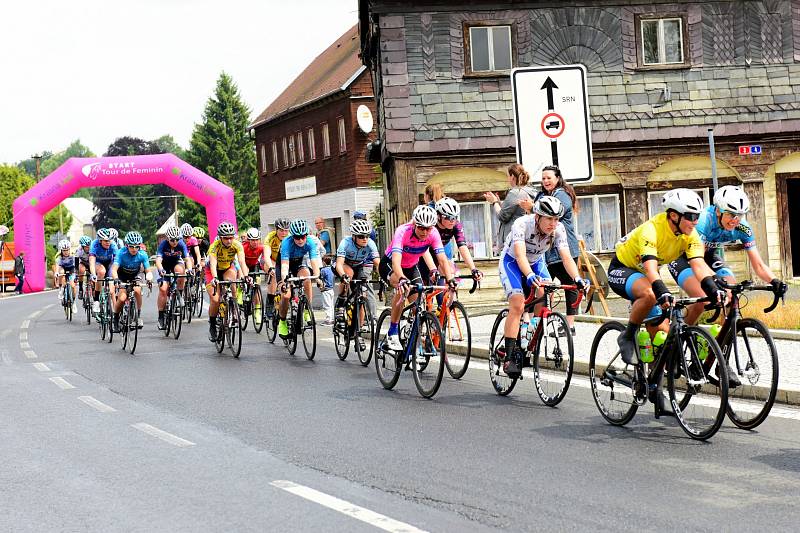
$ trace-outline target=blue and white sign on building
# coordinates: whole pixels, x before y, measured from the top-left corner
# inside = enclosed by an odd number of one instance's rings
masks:
[[[517,151],[517,161],[526,168],[534,180],[540,180],[540,169],[548,165],[558,165],[565,180],[569,182],[590,182],[593,176],[593,163],[591,141],[590,119],[586,86],[587,72],[583,65],[561,65],[555,66],[518,68],[513,70],[511,75],[516,129]]]

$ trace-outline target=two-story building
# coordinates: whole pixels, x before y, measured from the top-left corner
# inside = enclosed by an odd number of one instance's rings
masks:
[[[360,0],[359,5],[362,59],[371,72],[378,106],[388,226],[407,218],[427,182],[439,182],[448,194],[462,201],[465,226],[476,250],[491,255],[495,224],[481,193],[506,190],[505,168],[516,159],[510,70],[533,65],[583,64],[587,69],[594,160],[594,181],[575,187],[580,200],[576,226],[590,249],[607,258],[618,238],[659,210],[663,191],[676,187],[691,187],[709,201],[713,194],[707,129],[714,129],[719,184],[742,184],[754,204],[748,219],[755,229],[758,247],[773,269],[787,277],[800,276],[800,215],[789,208],[789,200],[800,198],[800,3],[789,0],[737,1],[573,1],[566,3],[527,1],[418,2],[403,0]],[[743,269],[745,254],[734,254]]]
[[[354,26],[311,62],[293,82],[259,115],[251,126],[254,130],[259,177],[260,215],[262,229],[271,228],[275,219],[281,217],[306,219],[312,228],[315,217],[324,217],[327,226],[334,228],[338,239],[348,233],[351,213],[356,210],[370,211],[381,202],[380,167],[366,162],[365,146],[375,136],[365,132],[357,125],[357,110],[364,104],[374,114],[375,106],[370,77],[358,56],[359,46],[357,26]]]

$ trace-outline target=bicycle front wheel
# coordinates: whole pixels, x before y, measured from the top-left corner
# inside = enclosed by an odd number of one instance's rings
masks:
[[[124,351],[127,349],[129,332],[129,305],[126,303],[122,308],[119,320],[120,327],[121,347]]]
[[[262,330],[264,325],[264,305],[263,294],[259,286],[255,285],[253,288],[253,293],[251,305],[252,307],[252,321],[255,332],[259,334]]]
[[[543,323],[543,327],[536,343],[533,365],[534,381],[538,395],[545,404],[552,407],[556,406],[565,396],[569,388],[573,371],[574,357],[574,348],[569,326],[564,315],[557,312],[552,312]],[[565,332],[564,337],[559,337],[559,331]]]
[[[635,370],[634,366],[626,364],[622,359],[617,341],[618,335],[626,329],[622,323],[612,321],[604,324],[600,327],[595,336],[591,347],[589,363],[589,379],[594,400],[601,414],[610,424],[622,426],[628,423],[634,416],[638,408],[633,391],[635,380]]]
[[[711,374],[707,365],[701,363],[701,350],[705,352],[704,358],[711,357],[716,361],[721,361],[721,352],[717,343],[709,333],[696,326],[685,326],[678,345],[673,350],[668,363],[668,388],[670,400],[678,422],[684,431],[693,439],[706,440],[715,434],[721,426],[726,414],[728,387],[726,365],[714,365],[715,373]]]
[[[177,291],[173,293],[170,309],[171,307],[171,315],[166,317],[166,319],[172,322],[171,326],[173,337],[177,340],[180,336],[182,325],[183,305],[182,307],[179,294]]]
[[[460,302],[456,301],[450,303],[448,312],[442,325],[449,350],[445,357],[446,368],[453,379],[461,379],[467,371],[471,355],[471,328],[466,309]],[[454,346],[458,346],[458,353],[453,353]]]
[[[374,325],[373,318],[366,301],[362,299],[357,307],[359,311],[353,318],[356,322],[354,336],[354,348],[362,366],[368,366],[372,357],[374,346]]]
[[[294,355],[296,351],[298,342],[297,333],[298,328],[295,322],[299,321],[298,314],[298,305],[292,301],[289,305],[288,313],[286,318],[288,330],[288,338],[283,339],[289,351],[290,355]]]
[[[221,353],[224,349],[226,340],[227,318],[227,310],[224,305],[220,305],[216,319],[216,330],[215,347],[218,353]]]
[[[278,316],[278,311],[275,305],[274,297],[268,295],[269,301],[265,309],[265,317],[266,335],[269,342],[274,343],[277,334]]]
[[[503,354],[505,349],[504,328],[508,313],[507,308],[498,313],[493,325],[490,336],[489,355],[489,359],[488,363],[491,382],[497,394],[504,396],[508,395],[515,387],[518,378],[509,378],[503,368]]]
[[[298,320],[300,324],[302,340],[306,356],[308,360],[313,360],[316,352],[316,323],[314,314],[305,296],[302,296],[298,310]]]
[[[228,303],[226,320],[227,324],[226,329],[226,336],[228,345],[234,357],[237,358],[240,356],[241,350],[243,327],[241,320],[241,311],[236,301],[233,297]]]
[[[335,349],[338,357],[342,361],[346,360],[349,351],[350,341],[348,333],[351,327],[343,322],[335,321],[333,328],[333,337]]]
[[[744,429],[754,429],[767,418],[776,398],[779,376],[779,364],[777,350],[767,327],[757,319],[746,318],[738,321],[735,345],[729,333],[723,344],[725,359],[729,361],[730,368],[740,376],[741,385],[728,391],[728,402],[727,413],[731,421],[738,427]]]
[[[140,314],[138,306],[134,297],[129,301],[128,316],[128,322],[127,327],[129,331],[128,335],[129,337],[128,342],[128,346],[130,354],[133,355],[137,345],[139,327],[138,326],[138,322]]]
[[[376,343],[374,357],[375,366],[378,378],[383,387],[388,390],[393,389],[399,379],[401,367],[400,359],[400,355],[387,347],[387,338],[391,320],[390,317],[390,309],[386,309],[381,314],[378,321],[375,333]]]
[[[413,377],[418,391],[423,397],[430,399],[435,395],[441,385],[445,364],[446,343],[442,333],[441,327],[437,319],[431,312],[423,311],[418,318],[418,329],[412,356]]]
[[[106,339],[109,344],[113,342],[113,316],[112,309],[111,300],[110,296],[106,298],[105,303],[104,318],[107,324],[107,339]]]

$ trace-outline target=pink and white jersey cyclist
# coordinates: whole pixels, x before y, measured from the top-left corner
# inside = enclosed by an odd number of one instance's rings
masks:
[[[409,222],[398,227],[395,232],[392,240],[385,252],[386,257],[391,257],[392,252],[399,252],[402,254],[401,265],[404,269],[409,268],[417,264],[420,258],[430,246],[435,254],[444,253],[444,249],[439,232],[434,226],[422,238],[418,237],[415,231],[415,222]]]

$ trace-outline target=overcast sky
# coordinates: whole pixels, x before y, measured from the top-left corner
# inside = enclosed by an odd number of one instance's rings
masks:
[[[129,135],[151,140],[169,133],[186,149],[195,123],[199,122],[206,102],[212,93],[221,70],[232,76],[254,119],[303,69],[307,64],[357,21],[357,0],[0,0],[0,163],[15,163],[43,150],[59,152],[77,138],[99,156],[117,137]]]

